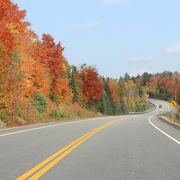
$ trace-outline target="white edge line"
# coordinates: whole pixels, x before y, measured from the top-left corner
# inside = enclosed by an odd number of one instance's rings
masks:
[[[108,116],[110,117],[100,117],[91,119],[83,120],[73,121],[69,122],[61,123],[50,125],[38,127],[29,129],[22,130],[8,133],[4,134],[0,134],[0,137],[3,137],[13,135],[22,133],[27,132],[34,131],[42,129],[50,128],[51,127],[60,126],[68,124],[77,123],[90,121],[94,121],[98,119],[105,119],[112,118],[112,116]],[[123,116],[118,116],[121,117]],[[115,115],[114,117],[116,117]]]
[[[151,116],[148,118],[149,123],[155,128],[163,134],[175,142],[180,145],[180,141],[179,141],[165,132],[163,131],[155,125],[152,123],[151,118],[155,117],[153,116],[155,115]]]

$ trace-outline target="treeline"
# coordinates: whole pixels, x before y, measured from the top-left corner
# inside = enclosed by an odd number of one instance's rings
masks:
[[[138,75],[138,76],[133,78],[137,85],[142,87],[148,94],[151,98],[155,98],[169,101],[174,100],[178,103],[180,103],[180,74],[177,72],[173,72],[165,71],[162,73],[152,74],[145,72],[142,76]]]
[[[178,105],[175,109],[175,120],[178,122],[180,122],[180,74],[177,72],[171,73],[173,72],[166,71],[162,73],[153,74],[145,73],[142,76],[138,76],[134,78],[135,81],[141,86],[142,86],[151,98],[155,98],[164,100],[169,101],[175,100],[176,101]],[[172,114],[170,114],[170,118],[172,118]]]
[[[94,67],[83,65],[79,68],[69,65],[63,54],[64,49],[60,43],[56,43],[51,35],[43,33],[42,38],[38,38],[37,34],[30,29],[30,24],[24,20],[27,11],[20,10],[16,4],[9,0],[0,0],[0,124],[11,126],[21,125],[47,121],[54,119],[89,117],[103,114],[114,115],[127,113],[131,111],[138,111],[145,110],[147,105],[146,102],[147,98],[146,93],[141,87],[137,86],[136,82],[126,77],[119,80],[115,80],[110,78],[102,78]]]
[[[95,67],[83,65],[79,68],[69,65],[63,54],[64,49],[60,43],[55,43],[53,37],[48,34],[43,34],[41,39],[37,36],[35,32],[30,29],[30,24],[24,20],[26,12],[19,10],[18,6],[9,0],[0,0],[0,89],[0,121],[10,126],[35,123],[46,120],[67,118],[90,117],[99,114],[106,114],[111,115],[126,114],[133,111],[145,111],[150,106],[147,102],[148,95],[153,98],[158,98],[167,100],[171,98],[175,99],[179,102],[179,73],[166,72],[154,75],[145,73],[141,76],[131,77],[127,74],[119,79],[105,78],[99,75]]]

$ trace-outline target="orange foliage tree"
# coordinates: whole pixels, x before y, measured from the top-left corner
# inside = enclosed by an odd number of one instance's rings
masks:
[[[110,79],[109,82],[109,86],[112,96],[113,101],[118,105],[120,105],[120,99],[119,95],[120,91],[120,87],[117,81]]]
[[[20,79],[20,72],[19,74],[21,56],[20,54],[23,50],[21,45],[22,43],[21,39],[22,40],[27,40],[30,30],[28,30],[29,23],[25,22],[24,18],[27,12],[19,10],[18,6],[12,3],[11,1],[7,0],[0,0],[0,110],[1,112],[5,111],[8,115],[11,111],[13,114],[14,110],[14,107],[19,96],[21,82]]]

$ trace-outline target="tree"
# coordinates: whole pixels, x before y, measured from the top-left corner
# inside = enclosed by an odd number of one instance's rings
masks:
[[[142,75],[142,85],[145,86],[146,86],[147,82],[150,80],[151,76],[152,75],[146,72],[145,71]]]
[[[118,82],[114,80],[110,79],[109,82],[109,86],[111,93],[112,98],[115,104],[118,106],[120,105],[120,99],[119,95],[120,89]]]
[[[70,85],[72,90],[73,96],[73,101],[72,99],[73,103],[75,103],[79,102],[79,89],[77,79],[76,75],[77,77],[77,71],[75,66],[73,66],[71,67],[70,78],[69,76],[70,80]]]
[[[69,86],[69,82],[67,74],[67,68],[65,59],[63,55],[64,47],[63,49],[60,43],[56,44],[55,44],[54,40],[51,35],[47,34],[43,34],[42,41],[42,48],[44,52],[46,52],[43,56],[44,63],[46,64],[49,69],[49,73],[51,80],[51,97],[52,97],[60,102],[62,101],[66,102],[70,102],[72,97],[72,93],[70,88]]]
[[[15,106],[17,102],[20,98],[19,94],[21,93],[22,81],[23,72],[21,70],[21,63],[25,45],[27,41],[31,41],[34,37],[34,35],[31,30],[28,29],[29,24],[24,19],[27,12],[19,10],[18,6],[14,4],[8,0],[0,0],[0,113],[7,113],[10,118],[15,119]]]
[[[124,76],[124,79],[125,81],[130,80],[131,76],[130,78],[130,75],[126,72]]]
[[[105,101],[107,105],[107,114],[113,115],[116,114],[116,105],[113,100],[112,95],[112,93],[109,86],[109,79],[108,79],[104,81],[104,89],[106,94],[105,95]]]
[[[82,66],[80,72],[80,77],[83,83],[81,89],[82,87],[82,91],[84,95],[87,99],[88,102],[95,101],[99,100],[100,99],[102,95],[103,89],[100,79],[97,72],[95,68],[92,67]]]
[[[155,78],[151,78],[149,82],[147,84],[147,91],[151,98],[155,98],[157,96],[158,90],[158,86],[157,82]]]

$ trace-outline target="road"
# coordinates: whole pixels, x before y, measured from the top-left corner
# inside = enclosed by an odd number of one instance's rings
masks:
[[[180,180],[180,130],[169,125],[157,118],[156,115],[169,110],[168,104],[162,101],[152,100],[157,107],[153,112],[123,116],[112,117],[91,119],[69,123],[59,123],[40,125],[0,131],[0,180],[27,179],[64,180]],[[162,109],[158,108],[159,103],[163,105]]]

